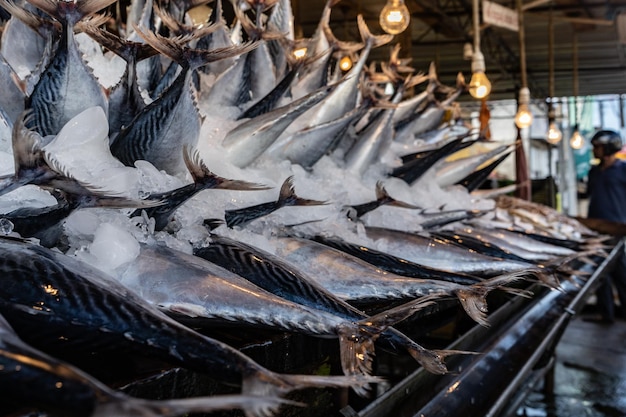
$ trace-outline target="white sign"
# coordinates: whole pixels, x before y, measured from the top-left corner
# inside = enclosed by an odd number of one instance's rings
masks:
[[[486,23],[514,31],[518,31],[519,27],[519,24],[517,11],[508,8],[496,3],[484,0],[482,3],[483,21]]]

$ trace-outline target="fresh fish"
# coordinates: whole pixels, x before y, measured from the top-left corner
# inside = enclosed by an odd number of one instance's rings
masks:
[[[161,200],[135,200],[123,197],[109,195],[88,185],[77,181],[50,157],[46,154],[46,163],[56,175],[44,182],[38,182],[39,186],[50,191],[57,201],[57,205],[39,208],[22,207],[5,214],[0,214],[0,218],[10,221],[13,226],[13,230],[23,237],[35,237],[40,240],[40,244],[46,247],[52,247],[56,245],[63,230],[62,223],[73,211],[82,208],[104,207],[113,208],[132,208],[139,207],[143,209],[150,209],[162,204]]]
[[[357,103],[359,92],[359,87],[360,77],[369,55],[371,49],[385,44],[391,41],[392,35],[384,35],[374,36],[369,30],[362,15],[357,16],[358,27],[365,46],[362,51],[357,62],[345,76],[345,80],[339,84],[338,88],[324,100],[319,104],[301,117],[305,127],[310,127],[329,122],[354,109]]]
[[[484,215],[490,211],[488,210],[467,210],[463,209],[451,210],[444,210],[443,206],[441,209],[436,212],[431,212],[423,210],[419,213],[420,219],[418,223],[425,230],[426,230],[443,226],[447,224],[475,218]]]
[[[460,230],[457,228],[453,230],[444,230],[430,231],[430,234],[440,239],[449,241],[486,255],[497,257],[504,259],[509,259],[524,262],[546,260],[553,257],[539,256],[520,249],[514,252],[502,245],[502,242],[495,239],[487,239],[478,233],[474,233],[470,228],[464,228]],[[521,256],[517,254],[526,255],[528,256]]]
[[[229,238],[213,234],[211,244],[207,246],[194,249],[194,254],[224,267],[248,280],[271,293],[296,303],[327,312],[352,321],[358,321],[368,318],[363,312],[349,304],[321,286],[300,268],[288,263],[282,258],[271,254],[263,250]],[[403,334],[391,328],[382,332],[377,340],[386,348],[397,353],[399,347],[405,350],[428,371],[437,374],[445,373],[447,369],[442,359],[451,354],[462,353],[451,351],[433,351],[424,348]]]
[[[270,31],[283,34],[285,40],[290,42],[295,40],[294,18],[291,4],[291,0],[279,0],[271,11],[268,19],[267,26]],[[270,40],[268,43],[268,48],[273,61],[277,77],[282,78],[288,70],[290,55],[289,53],[278,40]]]
[[[428,83],[424,91],[400,102],[397,106],[393,116],[394,129],[399,124],[405,123],[413,115],[417,113],[419,108],[430,98],[433,97],[438,87],[441,87],[437,77],[436,67],[433,61],[429,66]]]
[[[403,165],[393,169],[390,175],[401,179],[410,185],[414,183],[438,161],[459,150],[472,144],[472,141],[466,141],[467,135],[461,135],[451,140],[438,149],[405,156]]]
[[[292,302],[268,292],[245,279],[217,265],[200,258],[160,246],[144,247],[139,255],[120,276],[120,282],[139,294],[143,298],[165,312],[194,318],[232,322],[240,322],[277,329],[303,333],[320,337],[338,337],[340,345],[342,368],[345,375],[370,374],[374,350],[374,340],[390,325],[427,305],[437,297],[431,297],[426,301],[400,309],[395,312],[388,311],[383,314],[353,322],[323,310],[308,307]],[[356,386],[355,391],[362,396],[367,392]]]
[[[455,184],[461,185],[466,188],[468,192],[472,192],[480,187],[486,180],[489,176],[509,155],[509,153],[505,153],[492,162],[486,166],[477,170],[460,180]]]
[[[22,0],[19,5],[9,0],[1,0],[0,7],[10,13],[12,17],[3,27],[0,54],[15,72],[19,79],[23,80],[36,71],[50,54],[50,50],[56,35],[60,27],[49,20],[43,19],[39,10]],[[24,100],[18,103],[12,105],[21,105],[23,111]]]
[[[239,167],[245,167],[254,161],[275,142],[288,126],[298,117],[325,98],[335,89],[337,85],[330,85],[308,95],[269,112],[265,113],[243,122],[228,132],[223,140],[222,144],[226,150],[229,161]]]
[[[109,112],[108,116],[109,126],[109,139],[112,143],[123,127],[128,127],[132,120],[147,106],[140,92],[137,77],[137,63],[159,53],[148,44],[124,40],[107,30],[95,26],[89,23],[83,23],[79,27],[86,33],[103,46],[112,51],[126,61],[126,69],[119,82],[109,91]]]
[[[328,73],[329,71],[328,64],[331,58],[331,54],[332,48],[328,39],[324,28],[329,26],[330,20],[331,8],[341,0],[327,0],[325,4],[318,24],[312,38],[307,41],[307,56],[317,56],[321,59],[312,62],[309,66],[305,67],[299,75],[299,80],[296,87],[292,90],[296,98],[301,95],[305,95],[320,88],[328,83]],[[296,91],[303,91],[300,95]]]
[[[67,363],[34,348],[22,341],[4,318],[0,315],[0,361],[3,371],[0,375],[0,387],[2,387],[4,405],[22,409],[25,405],[32,410],[45,411],[71,416],[94,416],[109,415],[119,417],[131,417],[140,415],[146,417],[162,417],[183,415],[199,412],[210,412],[218,410],[243,409],[250,415],[266,415],[266,411],[277,408],[283,403],[289,403],[277,398],[254,396],[230,395],[154,401],[131,397],[121,392],[113,390],[90,375]]]
[[[430,131],[437,128],[442,122],[446,111],[458,98],[458,96],[467,89],[463,75],[460,72],[457,77],[457,86],[454,92],[448,95],[446,99],[440,103],[433,103],[416,118],[410,122],[402,125],[396,125],[396,132],[394,140],[401,142],[408,143],[412,142],[419,135]]]
[[[541,242],[528,236],[506,230],[486,227],[477,225],[462,225],[459,230],[466,234],[470,234],[484,241],[490,241],[503,247],[508,247],[510,251],[514,253],[519,250],[519,255],[527,259],[540,261],[553,259],[557,256],[571,256],[577,253],[573,249],[545,242]]]
[[[281,187],[278,199],[275,201],[263,203],[240,209],[226,210],[225,215],[225,220],[228,227],[233,227],[238,226],[242,227],[256,219],[267,215],[283,207],[290,206],[299,206],[322,205],[327,204],[327,202],[301,198],[296,195],[293,182],[293,175],[286,179]]]
[[[196,48],[208,50],[225,48],[234,46],[230,36],[229,30],[223,15],[222,0],[215,0],[208,23],[211,24],[219,24],[216,30],[198,39]],[[225,71],[235,63],[237,57],[230,57],[218,61],[212,62],[198,69],[204,73],[210,73],[218,75]]]
[[[376,200],[356,205],[347,206],[348,208],[354,211],[354,218],[359,218],[369,212],[383,205],[387,205],[411,209],[416,209],[420,208],[414,205],[397,200],[390,196],[384,187],[383,181],[379,180],[376,184]]]
[[[135,29],[136,27],[145,28],[156,32],[160,26],[157,22],[153,6],[154,4],[153,0],[140,0],[131,2],[131,11],[127,17],[127,25],[126,40],[139,43],[146,43]],[[141,90],[147,91],[149,96],[154,97],[153,93],[161,78],[162,72],[161,61],[162,57],[155,56],[141,61],[136,64],[136,72],[137,82]]]
[[[407,77],[403,80],[399,75],[393,74],[397,79],[395,82],[395,92],[391,100],[391,106],[382,110],[378,117],[369,124],[364,130],[359,133],[357,140],[347,152],[344,158],[345,162],[345,169],[350,172],[356,173],[361,176],[365,173],[366,169],[376,162],[382,152],[387,149],[393,139],[392,117],[395,110],[395,106],[401,99],[406,89],[412,82],[413,77]]]
[[[281,139],[272,147],[267,152],[271,157],[280,160],[286,159],[307,169],[311,169],[323,156],[327,154],[332,147],[339,142],[346,133],[350,127],[362,112],[362,108],[356,108],[341,117],[332,121],[300,130],[283,139]]]
[[[385,246],[385,251],[402,258],[434,268],[446,270],[450,272],[458,272],[472,274],[479,274],[483,276],[494,276],[514,272],[533,267],[533,263],[507,260],[492,257],[476,253],[460,246],[429,237],[425,237],[418,234],[383,228],[366,227],[366,235],[380,246]]]
[[[178,323],[145,301],[111,277],[71,257],[34,245],[11,239],[0,238],[0,275],[4,284],[0,287],[0,312],[24,341],[49,353],[59,349],[66,352],[73,347],[93,349],[129,349],[142,355],[154,357],[210,375],[222,382],[240,384],[243,395],[282,396],[293,390],[315,386],[356,387],[379,381],[376,377],[352,376],[318,376],[277,374],[263,367],[239,351],[223,343],[200,334]]]
[[[146,197],[145,201],[165,202],[163,204],[149,208],[144,208],[136,210],[131,216],[136,215],[140,215],[142,211],[146,212],[147,216],[155,219],[155,230],[159,231],[164,229],[169,223],[172,218],[175,211],[184,203],[202,190],[211,189],[261,190],[270,188],[261,185],[238,180],[230,180],[219,176],[211,172],[200,159],[197,151],[191,156],[186,148],[184,154],[185,163],[194,180],[193,183],[183,186],[174,190],[160,193],[153,193]]]
[[[290,68],[272,90],[266,95],[258,100],[240,115],[238,119],[253,118],[257,116],[268,112],[274,109],[284,95],[285,95],[292,85],[300,70],[318,57],[308,58],[293,58],[292,55],[288,55],[288,60],[290,64]],[[292,104],[299,100],[294,100],[289,104]]]
[[[486,295],[493,290],[523,278],[524,274],[517,275],[513,274],[504,275],[472,285],[462,285],[443,281],[422,279],[399,276],[374,268],[369,264],[346,253],[307,239],[295,238],[281,238],[277,254],[293,265],[306,270],[310,277],[330,292],[345,300],[364,302],[398,299],[409,299],[434,294],[456,295],[468,315],[475,321],[484,326],[488,326]]]
[[[63,27],[62,34],[56,50],[50,62],[33,91],[27,99],[26,108],[33,109],[33,119],[30,125],[43,136],[56,135],[68,121],[88,107],[99,106],[107,113],[108,109],[107,99],[102,87],[94,76],[91,69],[85,64],[74,38],[74,27],[77,22],[111,4],[114,0],[68,2],[61,0],[29,0],[30,3],[39,8],[62,23]]]
[[[184,170],[183,146],[195,147],[200,131],[201,119],[190,84],[192,72],[196,68],[209,62],[247,52],[256,46],[250,43],[224,50],[203,51],[182,46],[181,39],[171,40],[156,34],[145,32],[137,28],[137,30],[151,46],[179,63],[184,69],[170,87],[156,100],[151,103],[138,114],[128,128],[122,129],[111,146],[111,153],[126,165],[131,166],[139,159],[150,161],[157,169],[162,169],[171,174],[177,174]]]
[[[418,278],[436,279],[461,284],[471,285],[481,281],[482,278],[468,274],[454,272],[433,268],[410,261],[360,244],[352,243],[342,239],[320,235],[316,235],[311,239],[327,246],[340,250],[365,261],[372,265],[385,271],[399,275]]]
[[[566,234],[570,237],[575,237],[575,234],[593,237],[598,234],[586,227],[577,220],[565,215],[550,207],[536,203],[509,196],[500,196],[496,201],[498,207],[507,209],[509,212],[513,211],[517,215],[522,216],[544,229],[548,229],[551,226],[557,226],[557,230],[562,233]]]
[[[454,184],[473,172],[482,165],[488,162],[502,153],[506,153],[508,155],[514,150],[513,146],[502,145],[493,149],[484,151],[477,154],[451,161],[440,160],[433,168],[436,172],[435,177],[435,182],[441,187],[446,187]]]
[[[234,7],[235,13],[237,18],[250,39],[258,43],[258,47],[253,50],[248,54],[247,58],[251,67],[249,84],[250,90],[250,99],[257,100],[265,96],[276,86],[277,80],[277,76],[268,45],[269,41],[283,38],[285,34],[271,32],[267,27],[263,27],[262,21],[265,17],[263,10],[274,5],[276,0],[252,1],[256,21],[253,23],[250,19],[239,7]]]

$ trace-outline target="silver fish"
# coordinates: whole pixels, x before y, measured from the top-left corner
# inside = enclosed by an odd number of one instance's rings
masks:
[[[96,348],[103,345],[108,349],[130,349],[142,355],[154,357],[210,375],[220,381],[241,384],[243,395],[282,396],[293,390],[313,386],[359,387],[380,379],[362,376],[327,376],[291,375],[275,373],[263,367],[239,351],[223,343],[200,334],[176,322],[108,275],[73,258],[38,246],[0,237],[0,270],[3,284],[0,288],[0,312],[27,343],[50,352],[60,348],[65,350],[75,346]]]
[[[344,77],[345,81],[340,84],[338,88],[317,106],[303,115],[304,127],[310,127],[334,120],[355,108],[358,101],[360,76],[366,63],[367,59],[372,48],[383,45],[391,41],[392,35],[381,35],[375,36],[369,30],[362,15],[357,16],[358,27],[365,46],[362,51],[357,62]]]
[[[350,127],[362,112],[360,108],[355,109],[336,119],[329,122],[302,129],[283,139],[278,142],[275,147],[268,149],[267,154],[277,159],[287,159],[293,163],[308,169],[312,168],[335,144],[342,139]]]
[[[366,227],[367,238],[377,241],[379,245],[385,244],[385,251],[398,257],[434,268],[446,270],[452,272],[459,272],[484,276],[492,276],[510,273],[533,267],[535,264],[500,259],[483,255],[452,244],[446,244],[433,238],[421,236],[417,234],[388,229],[372,227]]]
[[[510,154],[514,149],[515,145],[503,145],[493,149],[463,158],[456,159],[452,161],[441,160],[431,168],[436,171],[435,178],[435,182],[441,187],[446,187],[452,185],[461,180],[476,170],[477,168],[503,153]]]
[[[370,374],[374,350],[373,342],[387,326],[419,309],[422,305],[409,307],[404,313],[390,312],[358,321],[351,321],[323,310],[310,308],[284,299],[264,290],[241,277],[217,265],[200,258],[160,246],[143,247],[140,254],[120,276],[120,282],[163,311],[191,317],[224,321],[242,322],[323,337],[338,337],[340,344],[342,367],[345,375]],[[355,386],[355,391],[362,396],[367,392]]]
[[[131,417],[139,415],[146,417],[163,417],[185,415],[189,413],[236,409],[242,409],[251,415],[266,415],[267,411],[277,408],[283,403],[290,403],[277,398],[254,396],[228,395],[167,400],[148,400],[131,397],[121,392],[113,390],[90,375],[71,365],[34,348],[22,341],[6,320],[0,315],[0,358],[4,371],[0,375],[0,384],[3,388],[3,397],[4,405],[13,405],[17,408],[23,408],[26,404],[31,409],[89,417],[93,416],[112,415],[119,417]]]
[[[215,0],[208,24],[220,24],[217,30],[198,39],[196,46],[199,49],[208,49],[206,50],[225,48],[234,46],[225,20],[223,16],[222,0]],[[204,73],[210,73],[218,75],[225,71],[235,63],[237,57],[231,57],[210,63],[198,69]]]
[[[344,300],[359,301],[368,301],[412,298],[435,294],[456,295],[468,315],[479,324],[488,327],[486,295],[493,290],[521,279],[524,275],[509,274],[471,285],[462,285],[449,282],[405,277],[380,270],[365,262],[346,253],[307,239],[297,238],[279,238],[277,254],[293,265],[303,269],[322,287]]]
[[[460,72],[457,77],[457,86],[454,92],[449,95],[442,103],[433,103],[416,118],[408,123],[399,126],[397,123],[394,140],[401,142],[410,143],[418,136],[438,128],[441,124],[447,108],[453,104],[458,98],[462,92],[466,91],[466,84],[463,76]]]
[[[299,267],[287,262],[282,258],[271,254],[257,247],[225,237],[212,234],[210,245],[194,249],[194,254],[217,264],[243,277],[262,288],[285,299],[319,310],[326,311],[352,321],[359,321],[367,317],[365,313],[341,299],[321,286]],[[427,350],[394,328],[390,328],[382,332],[377,342],[391,351],[400,353],[400,348],[404,350],[427,370],[432,373],[439,374],[446,373],[446,367],[443,360],[446,356],[459,353],[455,351]]]
[[[34,118],[31,125],[44,136],[57,134],[68,121],[88,107],[99,106],[107,113],[108,109],[107,101],[103,88],[83,60],[74,37],[74,25],[80,20],[111,4],[114,0],[68,2],[60,0],[29,0],[29,2],[61,22],[63,26],[62,35],[53,57],[42,76],[27,100],[26,108],[33,109]]]
[[[227,156],[230,162],[239,167],[245,167],[254,161],[275,142],[288,126],[298,117],[325,98],[335,89],[336,85],[330,85],[308,95],[269,112],[243,122],[227,133],[222,143],[227,152]]]
[[[148,44],[123,40],[109,31],[98,27],[90,23],[82,23],[80,28],[99,43],[119,56],[126,61],[125,71],[118,83],[111,88],[108,101],[109,111],[108,117],[109,125],[109,139],[112,144],[122,127],[129,126],[134,117],[147,106],[140,92],[137,77],[137,64],[142,60],[156,55],[157,51]]]
[[[244,53],[257,46],[250,43],[224,50],[203,51],[182,46],[181,39],[172,40],[137,28],[138,33],[154,48],[178,62],[184,69],[169,88],[156,100],[151,103],[138,114],[128,128],[122,129],[111,146],[111,153],[126,165],[131,166],[139,159],[150,161],[154,166],[171,174],[183,173],[185,168],[182,149],[185,145],[191,148],[195,147],[201,127],[201,119],[195,100],[190,83],[193,70],[209,62]]]

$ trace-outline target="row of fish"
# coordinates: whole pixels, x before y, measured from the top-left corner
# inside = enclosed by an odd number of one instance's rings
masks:
[[[4,371],[0,379],[9,413],[24,409],[62,415],[174,415],[237,408],[250,416],[273,415],[283,406],[303,407],[283,398],[292,391],[310,387],[348,388],[363,397],[384,379],[373,374],[376,348],[409,355],[429,372],[444,374],[446,356],[473,353],[426,348],[394,327],[413,315],[455,298],[471,320],[488,327],[487,294],[497,290],[515,296],[532,297],[523,281],[538,281],[554,289],[573,272],[571,261],[604,254],[603,237],[547,208],[507,197],[490,200],[473,193],[513,148],[486,144],[454,116],[455,100],[466,90],[461,74],[453,88],[440,84],[433,65],[427,74],[416,73],[393,47],[388,63],[369,64],[368,52],[393,40],[389,35],[374,35],[359,15],[360,42],[338,41],[329,26],[334,0],[327,2],[317,30],[309,39],[295,39],[289,0],[232,2],[233,22],[225,21],[221,0],[214,0],[210,17],[195,25],[188,12],[197,2],[132,1],[126,22],[97,12],[113,8],[113,0],[30,0],[22,4],[1,0],[0,5],[12,15],[2,30],[0,118],[0,213],[0,267],[4,283],[0,288],[0,355]],[[75,353],[82,352],[127,352],[205,374],[224,384],[239,386],[240,394],[158,401],[136,399],[115,390],[72,363]],[[235,348],[198,330],[225,323],[338,339],[340,371],[330,376],[284,374],[268,369]],[[358,59],[345,75],[337,66],[337,57],[347,53]],[[292,52],[301,45],[307,47],[305,58],[295,59]]]

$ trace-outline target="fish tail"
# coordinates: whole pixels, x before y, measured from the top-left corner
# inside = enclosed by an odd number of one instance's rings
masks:
[[[385,202],[385,204],[396,207],[414,209],[419,209],[420,207],[414,205],[409,203],[404,202],[397,200],[389,195],[381,180],[376,183],[376,199],[379,201]]]
[[[357,15],[357,22],[359,31],[361,38],[364,43],[371,43],[373,47],[377,47],[389,43],[393,39],[393,35],[383,34],[385,35],[373,35],[370,31],[364,19],[362,14]]]
[[[101,406],[102,412],[98,415],[110,415],[118,417],[130,417],[134,416],[153,417],[171,417],[196,413],[207,413],[222,410],[242,409],[248,417],[264,417],[273,415],[284,404],[302,406],[303,404],[278,398],[279,397],[236,395],[217,395],[217,396],[164,400],[157,401],[121,396],[116,400]]]
[[[296,195],[294,186],[293,181],[293,176],[289,176],[284,182],[281,188],[279,195],[278,201],[281,206],[303,206],[322,205],[329,204],[325,201],[322,201],[302,198]]]
[[[72,26],[84,18],[93,14],[107,7],[117,0],[93,0],[71,1],[47,0],[27,0],[33,5],[58,20]]]
[[[266,397],[277,397],[285,395],[292,391],[300,389],[316,387],[351,388],[358,392],[363,392],[362,387],[375,383],[383,382],[384,378],[374,376],[358,375],[328,376],[314,375],[280,374],[267,371],[244,376],[242,383],[242,394]]]
[[[187,168],[191,174],[195,183],[199,189],[219,189],[242,190],[265,190],[271,188],[263,185],[240,180],[232,180],[221,177],[211,172],[201,160],[198,151],[191,152],[189,148],[185,145],[183,151],[183,157]]]
[[[140,36],[157,51],[165,55],[176,62],[183,67],[194,70],[212,62],[244,54],[259,46],[259,42],[245,42],[241,44],[227,47],[206,50],[189,48],[185,44],[199,36],[199,32],[195,32],[191,35],[187,36],[172,38],[167,38],[150,31],[147,31],[135,26],[136,33]],[[202,34],[207,34],[217,29],[218,24],[208,26],[202,30]]]
[[[509,293],[522,296],[529,296],[528,291],[505,287],[506,285],[516,281],[528,278],[529,274],[524,271],[519,271],[513,273],[505,274],[489,279],[480,282],[455,291],[458,298],[467,314],[476,322],[485,327],[490,327],[487,318],[488,307],[486,297],[492,290],[501,289]]]

